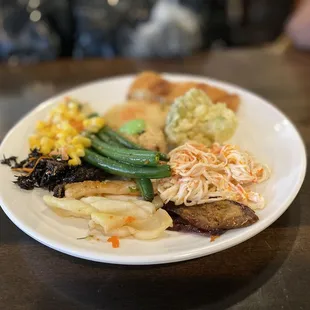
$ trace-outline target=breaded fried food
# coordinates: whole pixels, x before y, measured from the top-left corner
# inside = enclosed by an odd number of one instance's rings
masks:
[[[227,107],[236,112],[238,109],[240,102],[240,97],[236,94],[229,94],[223,97],[219,97],[216,102],[219,102],[226,103]]]
[[[148,125],[152,125],[159,128],[163,129],[165,125],[165,120],[167,112],[167,109],[159,103],[155,102],[151,105],[149,101],[140,100],[130,100],[121,104],[115,105],[104,114],[105,119],[107,124],[114,129],[118,129],[126,122],[130,120],[137,119],[143,119]]]
[[[169,107],[168,105],[163,105],[158,102],[152,102],[141,100],[130,100],[122,104],[115,105],[105,113],[104,118],[106,120],[106,124],[116,130],[117,130],[128,121],[136,119],[144,120],[146,124],[146,127],[143,133],[135,135],[125,135],[128,139],[137,144],[138,144],[147,149],[163,152],[167,152],[167,142],[163,131],[165,126],[167,111]]]
[[[131,85],[128,95],[128,99],[138,99],[149,100],[157,102],[164,98],[168,96],[171,91],[173,84],[166,80],[162,79],[160,75],[154,72],[150,71],[145,71],[138,75],[137,77]]]
[[[197,88],[205,91],[210,98],[215,103],[226,103],[228,108],[234,111],[237,111],[240,101],[239,95],[231,94],[222,89],[210,85],[205,83],[191,82],[170,82],[164,79],[158,73],[147,71],[138,75],[131,85],[127,95],[128,99],[135,100],[146,100],[150,102],[162,102],[170,104],[178,97],[182,96],[189,90],[193,88]]]
[[[98,181],[90,181],[78,182],[65,185],[65,197],[70,198],[79,199],[83,197],[95,196],[108,194],[113,195],[134,195],[132,196],[140,195],[140,193],[135,182],[133,181],[125,181],[117,180],[109,181],[107,180],[102,182]]]

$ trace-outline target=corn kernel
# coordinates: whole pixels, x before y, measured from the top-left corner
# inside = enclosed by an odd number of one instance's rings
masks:
[[[30,149],[40,148],[40,140],[38,136],[37,135],[33,135],[29,137],[28,140],[30,147]]]
[[[85,152],[84,147],[80,147],[82,148],[76,148],[76,155],[79,157],[84,157],[85,156]]]
[[[71,165],[75,166],[76,165],[80,165],[81,163],[81,161],[79,157],[77,156],[74,157],[68,161],[68,164]]]
[[[79,110],[79,105],[75,102],[70,101],[68,104],[68,106],[69,110],[74,111],[76,114]]]
[[[85,147],[90,147],[91,145],[91,140],[87,138],[80,135],[77,136],[76,136],[72,139],[72,143],[73,145],[80,144]]]
[[[52,150],[54,146],[54,141],[51,139],[47,137],[42,137],[40,140],[40,150],[44,155],[49,154]]]
[[[46,122],[42,121],[37,121],[36,126],[36,130],[41,130],[47,127],[48,125]]]
[[[64,147],[68,144],[65,139],[59,139],[55,141],[55,146],[56,148],[60,148]]]
[[[83,124],[86,130],[94,133],[99,131],[104,125],[104,119],[101,117],[92,117],[94,118],[86,119],[84,120]]]

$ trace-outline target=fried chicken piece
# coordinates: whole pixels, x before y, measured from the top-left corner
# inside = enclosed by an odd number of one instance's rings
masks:
[[[162,102],[170,104],[178,97],[183,95],[192,88],[197,88],[205,91],[210,98],[215,103],[222,102],[227,104],[227,107],[235,111],[237,110],[240,102],[239,96],[235,94],[230,94],[224,90],[205,83],[193,82],[170,82],[164,79],[158,73],[146,71],[139,74],[130,87],[127,95],[129,99],[142,100],[147,100],[151,102]]]
[[[128,139],[137,144],[142,146],[144,148],[150,150],[159,151],[163,153],[167,153],[167,142],[165,136],[165,135],[162,129],[158,127],[150,125],[147,125],[146,129],[145,130],[142,134],[138,135],[126,136]]]
[[[159,99],[165,97],[169,94],[171,86],[171,82],[162,79],[160,75],[154,72],[149,71],[145,71],[138,75],[130,87],[127,97],[130,99],[139,99],[159,101]]]
[[[163,106],[158,102],[151,104],[147,101],[141,100],[131,100],[122,104],[116,105],[107,111],[104,115],[104,117],[108,125],[115,129],[119,128],[126,122],[130,120],[137,119],[143,119],[149,125],[153,125],[159,128],[164,128],[165,124],[165,120],[167,112]]]
[[[193,88],[201,89],[201,90],[205,91],[210,98],[214,103],[218,102],[220,98],[229,96],[227,92],[221,89],[208,85],[209,84],[190,82],[187,82],[183,83],[173,83],[173,87],[172,87],[170,92],[167,97],[166,96],[168,102],[173,102],[177,97],[182,96],[188,91]]]
[[[116,105],[106,112],[104,116],[107,124],[114,129],[117,130],[129,120],[138,119],[142,119],[145,121],[146,125],[144,132],[137,135],[124,135],[130,140],[138,144],[147,149],[164,152],[167,152],[167,142],[163,130],[164,130],[167,112],[167,108],[170,106],[162,105],[157,102],[150,105],[150,102],[134,100],[131,100],[123,104]]]

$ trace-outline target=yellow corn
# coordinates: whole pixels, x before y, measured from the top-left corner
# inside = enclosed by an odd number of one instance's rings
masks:
[[[40,140],[40,151],[45,155],[49,154],[52,150],[54,146],[54,141],[51,139],[47,137],[42,137]]]
[[[77,156],[75,156],[69,160],[68,163],[70,165],[74,165],[72,166],[79,165],[81,164],[81,161],[79,157]]]
[[[85,151],[83,146],[81,147],[76,148],[76,152],[75,150],[77,156],[82,157],[86,156],[85,155]]]
[[[40,148],[40,140],[38,136],[37,135],[33,135],[29,137],[28,140],[30,147],[30,149]]]
[[[72,143],[73,145],[80,144],[85,147],[90,147],[91,145],[91,140],[87,138],[80,135],[77,136],[76,136],[72,139]]]
[[[66,140],[62,138],[63,139],[60,139],[56,140],[55,145],[55,146],[57,149],[60,148],[64,147],[68,144]]]
[[[83,122],[83,124],[86,130],[92,132],[96,133],[97,132],[104,126],[104,119],[101,117],[92,117],[94,118],[85,119]]]
[[[92,112],[83,107],[84,112],[82,111],[81,106],[75,99],[65,98],[60,104],[51,110],[46,121],[38,121],[36,124],[36,129],[35,134],[29,137],[29,145],[31,149],[37,148],[45,155],[49,154],[52,151],[62,152],[65,150],[70,159],[68,163],[71,165],[77,165],[81,164],[80,157],[85,156],[85,147],[91,147],[91,140],[79,134],[85,129],[91,132],[98,132],[104,125],[104,119],[101,117],[87,118],[87,115]],[[82,122],[83,126],[79,126],[79,122]]]
[[[48,124],[46,122],[42,121],[37,121],[36,126],[36,130],[41,130],[46,128]]]

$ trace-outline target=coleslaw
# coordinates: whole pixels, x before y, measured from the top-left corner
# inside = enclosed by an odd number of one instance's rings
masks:
[[[264,208],[265,204],[264,197],[258,193],[251,190],[251,185],[261,183],[270,178],[270,171],[269,167],[256,161],[254,157],[247,152],[240,150],[238,146],[229,144],[223,145],[216,143],[209,148],[202,144],[192,143],[187,143],[171,151],[169,164],[173,173],[171,177],[159,180],[157,188],[161,198],[166,203],[171,201],[178,205],[183,204],[190,206],[215,201],[227,199],[236,201],[244,204],[255,210]]]

